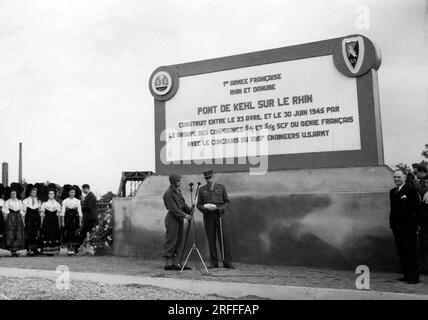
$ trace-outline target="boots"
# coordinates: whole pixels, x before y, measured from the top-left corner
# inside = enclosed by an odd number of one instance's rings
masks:
[[[180,270],[180,268],[178,266],[174,265],[173,260],[172,258],[166,258],[165,265],[164,269],[167,270]]]

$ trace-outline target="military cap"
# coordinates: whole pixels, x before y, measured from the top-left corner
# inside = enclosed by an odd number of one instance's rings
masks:
[[[214,175],[214,171],[211,169],[203,172],[204,178],[212,177]]]
[[[181,175],[177,174],[170,174],[169,176],[169,180],[171,184],[173,184],[179,181],[181,181],[182,178]]]

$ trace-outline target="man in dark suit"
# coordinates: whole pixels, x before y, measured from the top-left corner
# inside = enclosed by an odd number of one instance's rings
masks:
[[[395,170],[393,174],[393,179],[396,186],[390,192],[390,228],[392,229],[397,251],[401,264],[404,277],[397,280],[411,284],[415,284],[419,283],[419,269],[417,243],[417,232],[419,220],[419,196],[416,190],[405,185],[406,175],[402,170]]]
[[[207,184],[203,186],[199,189],[197,207],[203,214],[204,225],[209,247],[211,262],[210,268],[218,268],[218,261],[216,239],[218,239],[220,248],[224,256],[223,259],[223,264],[224,268],[235,268],[232,264],[232,258],[229,243],[228,222],[225,214],[229,203],[229,201],[226,189],[223,185],[214,182],[214,173],[212,169],[207,171],[203,172]]]
[[[98,220],[97,207],[97,201],[96,196],[90,191],[90,187],[87,183],[82,185],[82,190],[85,195],[84,199],[82,202],[82,206],[83,222],[81,232],[82,242],[86,237],[88,232],[91,232],[93,228],[97,225]]]

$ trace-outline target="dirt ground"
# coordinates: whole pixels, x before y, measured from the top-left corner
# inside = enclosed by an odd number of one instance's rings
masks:
[[[233,282],[257,283],[283,285],[356,290],[355,281],[358,276],[354,270],[341,270],[321,269],[291,266],[272,266],[235,263],[236,270],[222,268],[210,269],[211,275],[202,275],[196,268],[196,261],[190,261],[188,265],[193,269],[180,274],[175,271],[164,271],[162,260],[151,260],[127,257],[103,256],[79,256],[69,257],[63,254],[53,257],[42,256],[38,257],[9,257],[7,251],[1,251],[0,256],[0,267],[51,270],[55,270],[60,265],[66,265],[71,272],[93,272],[154,277],[177,278]],[[393,273],[370,272],[370,289],[377,291],[395,292],[421,294],[428,294],[428,276],[422,275],[420,284],[410,285],[396,281],[402,275]]]
[[[136,284],[128,285],[102,285],[95,282],[79,281],[73,280],[68,290],[61,290],[57,289],[55,281],[49,279],[31,278],[9,278],[0,276],[0,300],[10,299],[13,300],[211,300],[218,299],[225,300],[228,298],[212,295],[201,295],[193,294],[178,290],[172,290],[161,288]]]

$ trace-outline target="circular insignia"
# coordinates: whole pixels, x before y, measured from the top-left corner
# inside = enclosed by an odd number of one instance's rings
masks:
[[[174,96],[178,89],[179,85],[179,78],[177,72],[173,69],[169,67],[159,67],[154,71],[150,77],[149,82],[149,87],[150,91],[154,98],[158,101],[166,101],[170,99]]]
[[[172,78],[170,74],[164,71],[159,71],[153,76],[151,84],[152,88],[153,91],[158,95],[163,96],[165,95],[171,90],[172,86]]]

